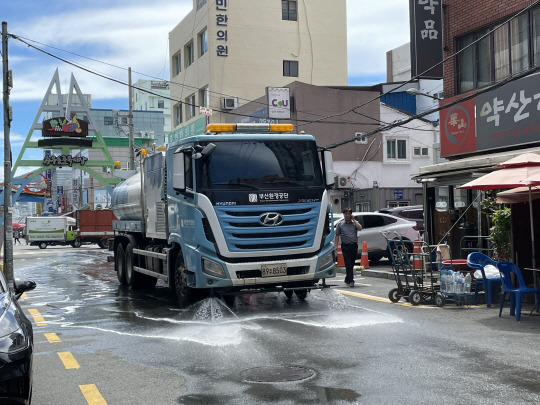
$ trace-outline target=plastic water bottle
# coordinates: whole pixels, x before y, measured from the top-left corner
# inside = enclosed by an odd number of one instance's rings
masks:
[[[459,273],[458,275],[457,286],[457,293],[462,294],[464,293],[464,278],[463,274]]]
[[[454,293],[455,291],[455,274],[452,270],[448,270],[449,278],[449,282],[447,285],[447,292],[450,293]]]
[[[471,291],[471,277],[470,273],[466,273],[468,274],[465,277],[465,293],[470,293]]]
[[[442,292],[446,292],[447,273],[446,269],[441,269],[440,272],[440,291]]]

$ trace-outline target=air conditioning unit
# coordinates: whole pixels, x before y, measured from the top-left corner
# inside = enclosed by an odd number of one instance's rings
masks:
[[[336,177],[335,184],[337,188],[344,189],[348,189],[353,188],[353,186],[351,182],[350,177],[346,176],[339,175],[337,176]]]
[[[238,98],[236,97],[225,97],[221,100],[223,101],[223,106],[222,104],[223,109],[230,110],[238,108]]]

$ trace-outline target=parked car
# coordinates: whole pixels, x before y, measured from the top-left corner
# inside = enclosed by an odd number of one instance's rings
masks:
[[[373,212],[354,212],[353,216],[362,226],[362,230],[358,232],[358,255],[359,259],[362,251],[363,240],[367,242],[368,258],[370,261],[377,262],[384,257],[389,257],[387,245],[387,241],[381,233],[381,231],[386,232],[389,238],[396,238],[395,232],[397,232],[405,242],[405,246],[409,252],[413,253],[413,241],[421,239],[415,222],[407,220],[383,213]],[[334,227],[338,222],[343,220],[343,214],[334,214]]]
[[[417,226],[419,231],[424,232],[424,228],[423,205],[414,205],[412,206],[405,206],[389,208],[380,209],[378,212],[389,214],[404,219],[416,221]]]
[[[24,291],[35,288],[35,283],[31,281],[25,281],[15,280],[15,292],[9,291],[3,272],[0,270],[0,403],[30,404],[32,392],[33,336],[32,324],[25,316],[17,301]]]

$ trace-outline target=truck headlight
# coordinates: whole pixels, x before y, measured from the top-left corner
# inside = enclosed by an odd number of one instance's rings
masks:
[[[218,277],[225,278],[225,272],[222,265],[219,263],[214,261],[207,258],[203,258],[203,272],[210,275]]]
[[[334,250],[330,250],[320,258],[319,270],[323,270],[334,265]]]

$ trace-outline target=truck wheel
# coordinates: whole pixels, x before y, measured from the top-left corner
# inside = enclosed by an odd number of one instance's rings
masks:
[[[124,247],[120,242],[117,246],[115,253],[115,265],[117,273],[117,277],[119,281],[122,285],[126,285],[126,275],[124,251]]]
[[[74,248],[77,248],[81,247],[82,244],[79,238],[75,239],[72,243],[72,247]]]
[[[307,298],[308,290],[306,289],[296,289],[298,290],[294,290],[294,292],[299,300],[304,300]]]
[[[193,299],[193,293],[191,289],[187,285],[187,277],[184,264],[183,257],[181,253],[179,253],[176,259],[175,266],[175,274],[174,278],[177,301],[182,308],[186,307],[190,305]]]
[[[125,272],[126,282],[132,289],[136,289],[140,287],[140,282],[139,278],[140,274],[133,269],[134,265],[133,245],[129,242],[125,250]]]
[[[108,239],[101,239],[98,244],[99,247],[103,249],[109,248],[108,247]]]
[[[45,249],[47,247],[47,243],[44,242],[40,242],[39,244],[39,248],[41,249]]]

